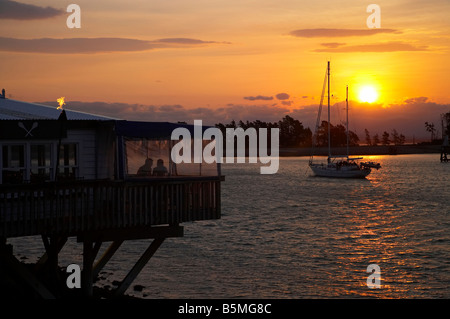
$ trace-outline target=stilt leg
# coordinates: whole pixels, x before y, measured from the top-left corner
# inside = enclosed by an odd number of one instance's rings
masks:
[[[153,241],[138,261],[127,275],[115,292],[116,296],[122,295],[128,288],[143,268],[154,254],[161,245],[164,242],[165,238],[155,238]]]

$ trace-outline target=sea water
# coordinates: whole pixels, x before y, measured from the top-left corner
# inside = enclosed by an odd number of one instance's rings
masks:
[[[279,170],[275,175],[260,175],[258,165],[246,164],[224,164],[222,170],[226,180],[222,184],[222,219],[183,224],[185,237],[167,239],[145,267],[126,293],[143,298],[264,298],[291,299],[316,298],[450,298],[450,164],[440,163],[438,154],[364,157],[368,160],[380,162],[383,168],[374,171],[364,180],[313,177],[308,165],[308,157],[281,158]],[[96,285],[114,287],[114,282],[122,280],[150,243],[150,239],[125,242],[101,273]],[[43,252],[42,240],[12,239],[18,259],[33,260]],[[63,250],[59,264],[82,263],[82,247],[72,239]],[[367,284],[367,267],[374,263],[380,267],[380,288],[370,289]],[[135,290],[134,285],[140,285],[142,289]]]

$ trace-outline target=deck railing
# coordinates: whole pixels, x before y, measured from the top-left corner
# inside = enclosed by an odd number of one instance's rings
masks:
[[[37,235],[65,234],[69,236],[100,230],[119,229],[136,226],[145,226],[171,224],[200,220],[219,219],[221,215],[220,196],[220,184],[223,179],[219,177],[201,177],[183,178],[179,177],[130,181],[89,181],[57,182],[38,184],[29,184],[9,186],[0,185],[0,236],[5,238],[22,236]]]

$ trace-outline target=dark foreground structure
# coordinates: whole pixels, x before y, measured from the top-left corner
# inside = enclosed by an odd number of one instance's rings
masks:
[[[173,129],[181,127],[193,132],[193,126],[183,124],[136,122],[118,120],[77,112],[59,110],[45,106],[0,98],[0,279],[2,296],[31,298],[62,298],[67,297],[122,296],[166,238],[183,236],[183,222],[219,219],[221,215],[221,183],[224,179],[220,171],[220,164],[174,164],[170,155],[173,146],[187,141],[170,139]],[[152,239],[149,245],[115,290],[97,294],[94,283],[100,271],[114,255],[125,240]],[[67,274],[58,262],[60,252],[71,236],[83,247],[83,257],[81,277],[81,289],[68,289],[66,282]],[[34,236],[42,241],[46,251],[35,264],[24,264],[15,257],[14,249],[7,239],[25,237]],[[101,256],[96,256],[104,244],[108,245]]]

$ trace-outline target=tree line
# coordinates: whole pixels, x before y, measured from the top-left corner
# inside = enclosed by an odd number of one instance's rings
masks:
[[[280,147],[307,147],[312,145],[312,138],[313,134],[310,128],[304,126],[299,120],[287,115],[277,122],[267,122],[258,120],[245,122],[241,120],[237,122],[233,120],[229,123],[217,123],[215,126],[220,129],[225,136],[226,128],[233,128],[235,129],[239,127],[245,130],[249,128],[253,128],[257,130],[260,128],[267,128],[269,133],[271,128],[279,128],[279,137]],[[377,132],[372,136],[367,128],[364,130],[365,138],[365,144],[371,146],[386,145],[404,145],[406,141],[405,135],[394,129],[390,132],[384,131],[380,136]],[[347,145],[347,138],[346,129],[343,124],[334,125],[330,123],[331,146],[336,147]],[[316,146],[321,147],[328,146],[328,121],[322,121],[318,129],[316,137]],[[450,112],[442,115],[442,123],[445,134],[450,136]],[[360,139],[355,132],[349,130],[349,146],[359,146]],[[426,130],[432,134],[432,141],[436,136],[436,129],[434,124],[425,122]]]
[[[217,123],[215,126],[221,130],[224,135],[227,128],[237,128],[239,127],[245,130],[249,128],[253,128],[257,130],[260,128],[267,128],[269,132],[271,128],[279,128],[279,139],[280,147],[308,147],[312,145],[312,138],[313,134],[310,128],[305,126],[298,120],[288,115],[287,115],[277,122],[267,122],[258,120],[254,121],[249,121],[243,122],[242,120],[238,122],[234,121],[234,120],[227,124],[221,123]],[[331,144],[336,147],[346,145],[347,142],[346,131],[345,127],[341,124],[337,125],[330,124]],[[328,122],[323,120],[317,132],[316,141],[316,146],[328,146]],[[358,145],[359,139],[358,135],[354,131],[349,131],[349,144],[353,146]]]
[[[224,135],[227,128],[241,128],[245,130],[249,128],[253,128],[257,130],[260,128],[267,128],[269,133],[271,128],[279,128],[279,139],[280,147],[288,148],[293,147],[308,147],[312,145],[312,138],[313,134],[310,128],[304,126],[299,120],[287,115],[277,122],[267,122],[259,120],[245,122],[241,120],[237,122],[233,120],[229,123],[218,123],[214,125],[221,130]],[[366,128],[365,130],[365,140],[366,144],[371,146],[384,145],[401,145],[405,144],[406,138],[394,128],[391,133],[384,131],[380,137],[378,133],[372,136]],[[336,147],[347,146],[347,139],[346,128],[343,124],[334,125],[330,123],[331,146]],[[328,121],[322,121],[318,129],[316,137],[316,147],[322,147],[328,146]],[[349,130],[349,146],[359,146],[360,140],[359,136],[353,131]]]
[[[450,112],[446,113],[441,115],[442,136],[450,136]],[[425,124],[425,128],[427,132],[431,133],[431,142],[438,140],[440,140],[438,136],[438,130],[435,125],[434,123],[426,121],[424,124]]]
[[[406,137],[395,129],[393,129],[391,133],[384,131],[380,138],[378,133],[372,136],[371,136],[369,132],[366,128],[365,130],[365,140],[366,144],[370,146],[387,145],[404,145],[406,141]]]
[[[294,147],[311,146],[312,131],[308,128],[305,128],[301,122],[288,115],[286,115],[283,119],[277,122],[267,122],[258,120],[254,121],[249,121],[243,122],[242,120],[236,123],[234,120],[227,124],[219,123],[215,125],[225,135],[226,128],[237,128],[239,127],[245,130],[249,128],[253,128],[257,130],[260,128],[267,128],[269,133],[271,128],[279,128],[279,142],[280,147]]]

